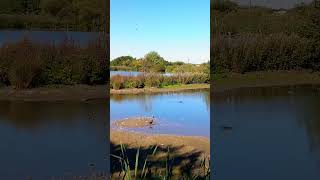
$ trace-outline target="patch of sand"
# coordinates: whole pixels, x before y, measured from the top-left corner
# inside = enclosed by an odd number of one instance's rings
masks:
[[[183,154],[184,153],[192,152],[197,151],[201,151],[205,157],[210,155],[210,143],[209,139],[205,137],[191,136],[166,135],[164,134],[146,134],[134,132],[130,132],[114,130],[111,130],[110,135],[110,142],[116,144],[125,144],[131,147],[148,147],[156,145],[164,147],[179,147],[179,153]]]
[[[120,120],[113,122],[113,123],[116,127],[123,128],[133,128],[148,127],[152,126],[156,124],[156,120],[154,118],[150,117],[139,117],[135,118],[131,118]]]

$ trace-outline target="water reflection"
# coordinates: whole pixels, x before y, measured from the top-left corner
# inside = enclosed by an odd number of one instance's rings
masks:
[[[48,179],[52,176],[73,175],[87,175],[90,169],[89,165],[94,164],[96,170],[101,171],[105,171],[106,167],[106,137],[105,135],[106,131],[105,126],[107,110],[106,102],[101,101],[86,103],[62,103],[28,102],[0,102],[0,130],[1,134],[0,139],[0,154],[1,158],[0,173],[0,179],[25,179],[31,175],[34,179]]]
[[[320,113],[318,109],[320,102],[320,90],[319,86],[306,85],[302,86],[280,87],[241,89],[228,91],[223,93],[216,93],[213,98],[214,118],[215,120],[213,133],[215,137],[215,151],[217,155],[215,158],[217,175],[216,179],[234,179],[237,177],[245,177],[249,179],[318,179],[320,175]],[[232,131],[226,132],[222,127],[227,124],[232,126]],[[299,169],[299,171],[292,171],[292,169]]]
[[[66,40],[72,40],[77,44],[85,46],[86,45],[90,42],[94,40],[97,40],[101,34],[102,33],[94,32],[78,32],[56,31],[23,31],[5,30],[1,30],[0,33],[0,47],[3,43],[12,42],[17,42],[22,40],[26,37],[34,42],[41,43],[49,43],[53,42],[56,43],[60,43]]]
[[[197,135],[209,137],[210,131],[209,127],[210,123],[209,115],[210,103],[209,91],[189,91],[191,92],[169,93],[134,95],[113,95],[110,100],[111,114],[111,121],[117,120],[130,117],[148,116],[150,117],[154,116],[160,121],[160,125],[150,130],[135,129],[135,130],[150,133],[164,133],[184,135]]]

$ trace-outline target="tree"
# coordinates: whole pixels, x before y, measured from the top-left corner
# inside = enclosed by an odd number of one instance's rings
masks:
[[[121,56],[117,58],[113,60],[112,60],[110,65],[113,66],[130,66],[131,64],[131,63],[136,59],[131,56]]]
[[[164,60],[164,58],[160,56],[157,52],[153,51],[152,51],[148,53],[144,57],[142,65],[143,64],[144,71],[150,71],[161,72],[165,72],[165,68],[168,63],[168,62]]]

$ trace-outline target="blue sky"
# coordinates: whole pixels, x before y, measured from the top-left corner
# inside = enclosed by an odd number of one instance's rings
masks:
[[[208,62],[210,54],[210,0],[111,0],[110,13],[110,33],[111,59],[121,56],[130,55],[137,58],[142,57],[147,53],[151,51],[156,51],[168,61],[183,61],[193,63],[197,63]]]

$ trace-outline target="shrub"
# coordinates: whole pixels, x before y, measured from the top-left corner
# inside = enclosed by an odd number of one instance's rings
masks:
[[[317,69],[315,58],[312,57],[313,52],[313,48],[311,45],[310,40],[294,35],[288,35],[280,33],[275,34],[266,35],[254,34],[242,34],[241,36],[233,38],[218,38],[214,41],[212,51],[214,55],[212,58],[212,70],[215,72],[226,70],[242,73],[253,71],[278,70],[312,69]]]
[[[80,47],[71,40],[67,40],[59,44],[53,44],[45,43],[41,44],[32,42],[26,38],[18,43],[4,43],[0,48],[0,84],[13,85],[17,88],[29,88],[43,85],[58,84],[63,84],[67,85],[72,84],[86,84],[90,85],[99,84],[105,84],[107,80],[108,70],[105,50],[101,45],[99,40],[93,41],[95,42],[84,47]]]
[[[118,90],[123,88],[125,87],[124,83],[125,85],[125,77],[120,75],[114,75],[116,76],[112,76],[110,79],[110,83],[112,84],[110,84],[112,88]]]
[[[160,87],[161,85],[161,75],[156,74],[152,73],[148,74],[145,77],[145,86],[150,87]]]
[[[43,64],[43,60],[41,59],[36,46],[32,44],[31,43],[28,39],[24,39],[23,41],[17,44],[15,51],[15,53],[13,53],[11,57],[12,63],[9,70],[9,80],[17,89],[28,88],[32,87],[36,85],[36,82],[39,78],[42,71]]]

